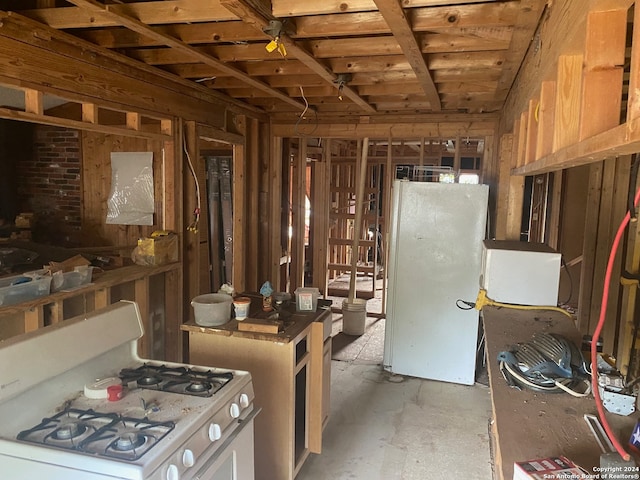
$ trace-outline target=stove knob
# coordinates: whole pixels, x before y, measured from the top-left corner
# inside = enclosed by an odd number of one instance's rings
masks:
[[[211,442],[218,441],[221,437],[221,428],[219,424],[214,423],[210,424],[208,435]]]
[[[233,419],[238,418],[240,415],[240,409],[238,405],[239,404],[233,403],[230,406],[230,414]]]
[[[166,476],[166,480],[179,480],[179,471],[177,466],[173,464],[170,464],[167,471]]]
[[[241,407],[243,408],[247,408],[249,406],[250,402],[249,397],[246,393],[242,393],[239,398],[239,402]]]
[[[195,459],[193,451],[189,449],[185,449],[183,453],[182,460],[183,465],[188,468],[192,467],[195,463]]]

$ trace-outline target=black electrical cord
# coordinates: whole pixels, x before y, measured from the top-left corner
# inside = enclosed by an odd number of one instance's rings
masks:
[[[456,305],[459,309],[464,310],[471,310],[475,308],[475,303],[462,300],[463,299],[459,299],[456,301]]]
[[[561,303],[561,304],[566,305],[568,305],[572,297],[573,288],[573,284],[572,277],[570,273],[569,269],[566,263],[563,255],[561,255],[561,263],[565,270],[567,274],[569,281],[569,295],[566,301],[562,302]]]

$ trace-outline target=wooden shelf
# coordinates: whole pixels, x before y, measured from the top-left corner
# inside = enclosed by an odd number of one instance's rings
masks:
[[[55,324],[76,316],[85,314],[121,300],[136,301],[142,318],[145,334],[139,342],[139,354],[144,358],[152,358],[176,361],[182,361],[182,346],[180,328],[182,321],[182,295],[165,295],[164,292],[178,292],[181,281],[182,264],[178,262],[156,267],[146,267],[134,265],[107,271],[97,275],[93,283],[70,290],[58,292],[26,302],[0,307],[0,340],[39,329],[51,324]],[[164,328],[156,329],[156,322],[164,323]]]

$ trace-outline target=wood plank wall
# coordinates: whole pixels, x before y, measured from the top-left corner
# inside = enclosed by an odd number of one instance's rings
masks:
[[[631,161],[629,153],[636,151],[635,124],[638,108],[637,86],[640,78],[640,17],[636,8],[634,21],[630,22],[630,2],[612,1],[605,4],[594,2],[568,2],[555,5],[539,30],[541,50],[530,51],[508,102],[500,125],[514,125],[512,130],[503,129],[501,157],[509,157],[508,144],[511,140],[512,176],[554,174],[546,193],[549,203],[549,227],[540,239],[571,252],[572,267],[577,266],[580,274],[577,322],[583,334],[593,333],[599,317],[605,271],[614,234],[627,208]],[[628,288],[620,286],[621,265],[625,260],[620,250],[615,262],[603,336],[605,351],[619,357],[622,367],[626,368],[633,341],[626,337],[635,330]],[[636,272],[639,265],[633,265],[637,237],[633,228],[628,235],[627,263]],[[586,191],[576,186],[573,179],[585,176],[573,174],[572,170],[588,163],[588,186]],[[625,103],[624,65],[631,64],[628,107]],[[505,206],[499,212],[497,227],[505,234],[508,214]],[[563,24],[570,34],[564,43],[551,41]],[[571,208],[584,223],[579,227],[565,207]],[[620,295],[626,317],[620,322]],[[581,255],[576,255],[575,244],[582,240]],[[633,43],[629,42],[628,25],[633,29]],[[500,181],[500,188],[507,183]],[[570,184],[569,192],[563,191]]]

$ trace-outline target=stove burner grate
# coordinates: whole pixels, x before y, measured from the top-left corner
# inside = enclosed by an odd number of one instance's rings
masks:
[[[102,413],[91,410],[68,408],[52,417],[44,418],[41,423],[18,434],[17,439],[26,442],[50,446],[65,450],[72,450],[94,455],[100,455],[121,460],[132,461],[139,459],[175,427],[174,422],[155,422],[145,418],[126,417],[115,413]]]
[[[204,397],[210,397],[227,384],[233,377],[233,373],[228,371],[220,372],[209,370],[201,371],[183,367],[168,367],[164,365],[155,365],[145,364],[139,367],[123,369],[119,375],[125,385],[135,381],[138,387]]]

